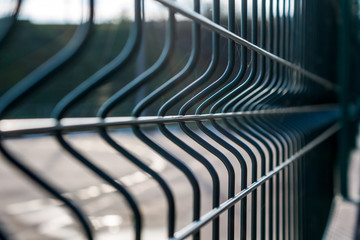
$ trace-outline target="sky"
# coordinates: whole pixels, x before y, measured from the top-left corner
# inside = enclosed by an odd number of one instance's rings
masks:
[[[23,0],[23,2],[19,16],[19,19],[24,20],[28,20],[36,24],[78,24],[87,17],[87,12],[86,10],[89,0]],[[133,12],[134,0],[95,0],[95,23],[114,23],[119,22],[122,18],[131,19],[133,18]],[[145,0],[145,14],[146,20],[162,20],[167,18],[167,13],[166,8],[154,0]],[[0,13],[0,18],[6,16],[11,15],[17,0],[1,0]],[[193,0],[177,0],[181,5],[188,8],[192,8],[192,4]],[[227,0],[221,0],[221,10],[226,13],[227,10]],[[211,5],[212,0],[201,0],[202,5],[203,4]],[[253,0],[248,0],[248,6],[251,10]],[[237,6],[240,6],[240,0],[235,0]],[[280,9],[282,9],[282,1],[280,1]],[[249,11],[248,16],[251,17],[251,11]],[[238,7],[236,11],[240,11]],[[261,7],[260,0],[258,0],[260,5]],[[182,17],[178,18],[179,21]],[[267,5],[269,1],[267,0]]]
[[[47,23],[58,24],[80,23],[83,18],[86,18],[87,14],[85,10],[88,1],[84,0],[52,0],[48,1],[44,0],[23,0],[23,2],[19,16],[19,19],[24,20],[28,20],[34,23],[41,24]],[[98,23],[115,22],[119,21],[122,17],[129,19],[133,18],[133,12],[134,0],[95,0],[95,21]],[[165,7],[153,0],[145,0],[146,18],[150,20],[160,20],[166,18],[167,12]],[[12,13],[16,2],[15,0],[1,0],[0,17],[3,17]],[[180,0],[186,4],[186,2],[191,4],[191,0]]]

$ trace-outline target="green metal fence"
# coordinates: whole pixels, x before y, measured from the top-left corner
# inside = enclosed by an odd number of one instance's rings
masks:
[[[350,78],[358,76],[349,69],[351,46],[348,42],[350,20],[346,19],[351,8],[346,2],[302,0],[254,0],[204,1],[196,0],[189,2],[162,0],[147,1],[161,5],[166,16],[161,24],[145,20],[147,5],[140,0],[134,0],[130,20],[122,22],[129,28],[129,32],[117,37],[123,39],[117,50],[111,51],[113,58],[97,67],[84,67],[85,74],[70,71],[91,58],[89,66],[96,63],[100,47],[95,44],[101,29],[95,22],[97,4],[90,0],[83,4],[85,20],[74,30],[65,46],[44,61],[35,59],[33,69],[18,80],[10,69],[32,69],[19,61],[15,61],[16,51],[22,47],[19,35],[25,28],[36,29],[33,25],[18,18],[23,2],[19,0],[1,23],[0,56],[0,74],[6,79],[0,100],[1,132],[0,149],[4,160],[59,202],[79,224],[86,239],[94,239],[98,234],[92,218],[82,207],[82,203],[58,187],[46,174],[36,171],[19,157],[15,150],[8,148],[7,142],[16,139],[52,136],[65,152],[122,196],[132,214],[132,225],[135,239],[142,239],[146,211],[129,186],[91,160],[66,138],[73,133],[94,132],[123,158],[118,163],[129,162],[156,183],[163,194],[158,198],[165,201],[166,222],[165,226],[168,239],[236,239],[320,239],[324,231],[337,179],[334,174],[336,156],[340,156],[340,175],[341,191],[346,197],[346,155],[350,149],[351,122],[356,118],[356,94],[347,94],[359,85]],[[126,148],[113,137],[113,130],[130,129],[131,134],[183,175],[191,204],[191,222],[181,227],[176,223],[185,213],[177,211],[179,203],[175,196],[179,190],[171,185],[162,172],[156,170],[136,154],[136,146]],[[198,163],[209,178],[210,198],[204,200],[203,187],[189,161]],[[0,216],[0,239],[16,238],[7,221]],[[148,132],[160,132],[163,143]],[[211,209],[202,212],[204,202],[210,202]],[[181,149],[181,154],[173,149]],[[341,131],[339,138],[334,137]]]

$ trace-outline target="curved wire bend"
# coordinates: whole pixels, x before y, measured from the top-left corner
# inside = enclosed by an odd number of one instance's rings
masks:
[[[14,13],[11,15],[7,21],[6,26],[2,26],[2,28],[0,32],[0,48],[1,46],[9,35],[10,35],[10,33],[14,27],[15,24],[18,17],[18,16],[22,2],[22,0],[17,0],[17,2]]]

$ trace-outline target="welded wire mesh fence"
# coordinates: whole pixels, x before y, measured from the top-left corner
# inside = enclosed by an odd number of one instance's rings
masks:
[[[43,137],[52,136],[64,151],[121,196],[132,216],[133,239],[141,239],[147,210],[137,198],[137,192],[130,187],[128,182],[121,180],[77,148],[77,144],[67,137],[80,132],[93,132],[122,157],[117,164],[131,163],[142,174],[156,183],[162,194],[155,197],[166,203],[161,208],[165,213],[163,226],[169,239],[236,239],[308,239],[309,235],[318,236],[312,225],[317,221],[320,234],[325,221],[331,197],[332,185],[323,181],[331,179],[333,150],[316,149],[324,142],[332,146],[328,141],[339,129],[339,108],[336,101],[337,87],[332,78],[333,54],[331,50],[331,10],[327,1],[299,0],[251,0],[207,1],[208,12],[200,11],[204,5],[198,0],[189,1],[151,0],[163,6],[164,17],[163,40],[152,46],[145,43],[159,37],[159,32],[145,32],[152,25],[145,21],[146,4],[139,0],[132,1],[131,19],[125,23],[130,29],[126,39],[117,55],[97,69],[87,68],[88,76],[81,79],[82,74],[60,75],[82,64],[87,49],[98,30],[94,22],[96,6],[92,0],[83,5],[85,20],[79,25],[65,46],[37,66],[3,94],[0,101],[1,131],[0,149],[4,160],[30,179],[66,209],[74,221],[78,223],[87,239],[94,239],[97,233],[96,223],[82,206],[78,198],[57,186],[51,177],[32,168],[31,161],[25,163],[15,147],[10,147],[8,142],[38,135]],[[147,162],[147,157],[137,155],[138,146],[149,149],[183,176],[182,186],[187,189],[187,200],[191,203],[186,211],[177,211],[181,203],[177,198],[179,188],[172,186],[166,175]],[[65,85],[72,81],[77,83],[43,113],[37,114],[35,106],[28,103],[55,81]],[[21,21],[16,19],[23,5],[19,0],[2,28],[0,54],[16,50],[17,29]],[[117,139],[113,135],[114,129],[129,129],[128,135],[142,143],[126,146],[127,136]],[[0,238],[6,239],[17,235],[7,230],[12,228],[5,216],[0,223]],[[192,162],[196,162],[206,176],[210,193],[206,195],[198,173],[192,168]],[[142,64],[147,52],[157,50],[148,67]],[[184,214],[192,217],[186,224],[177,224]],[[3,74],[10,79],[7,63],[3,62]],[[47,96],[55,94],[61,89],[54,89]],[[90,96],[101,95],[93,100],[87,100]],[[20,62],[14,62],[16,68],[21,68]],[[40,98],[40,102],[47,102],[47,98]]]

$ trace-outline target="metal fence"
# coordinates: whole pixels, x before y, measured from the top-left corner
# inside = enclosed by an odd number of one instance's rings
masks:
[[[229,0],[224,6],[224,1],[214,0],[209,4],[211,16],[200,15],[201,0],[192,0],[192,10],[180,1],[152,0],[165,6],[168,12],[161,53],[151,66],[136,71],[133,79],[117,78],[117,74],[130,68],[136,58],[143,58],[139,51],[148,51],[152,46],[143,47],[145,37],[144,4],[141,0],[134,0],[130,34],[119,54],[64,95],[46,118],[34,119],[20,117],[14,120],[11,113],[35,95],[58,75],[75,65],[96,32],[94,24],[95,5],[93,0],[88,0],[86,19],[74,32],[72,37],[64,47],[3,94],[0,101],[1,131],[0,149],[5,160],[60,202],[80,225],[87,240],[96,236],[92,220],[79,203],[45,176],[23,162],[17,153],[7,147],[7,141],[37,135],[53,136],[63,149],[119,193],[125,200],[132,213],[134,239],[142,239],[144,211],[129,187],[92,161],[67,140],[66,134],[94,131],[111,147],[158,184],[166,203],[166,231],[169,239],[204,239],[210,237],[214,239],[307,239],[321,236],[329,209],[333,189],[333,185],[326,180],[332,180],[334,150],[321,148],[334,146],[329,140],[340,128],[340,110],[336,98],[339,88],[334,82],[332,69],[334,65],[332,36],[333,10],[328,1],[300,0]],[[177,211],[176,188],[171,187],[163,174],[150,166],[130,148],[126,148],[111,135],[111,130],[129,128],[135,137],[149,147],[185,177],[191,200],[192,221],[179,228],[176,221],[185,213]],[[100,103],[96,116],[79,117],[74,112],[69,119],[67,114],[81,102],[112,79],[123,83]],[[23,2],[19,0],[13,11],[3,22],[0,54],[16,36],[17,18]],[[180,15],[183,22],[192,24],[186,36],[188,50],[180,54],[188,59],[182,66],[170,71],[179,39],[185,37],[175,33],[177,28],[181,28]],[[211,197],[204,200],[199,177],[189,165],[189,160],[199,163],[209,177]],[[181,155],[146,132],[148,126],[160,132],[163,139],[182,150]],[[7,222],[3,220],[0,225],[0,238],[6,239],[12,236],[7,230]],[[211,203],[211,210],[201,211],[204,201]],[[209,233],[201,230],[210,225]],[[226,169],[226,173],[219,173],[220,167]],[[71,81],[73,79],[62,79],[58,82]],[[204,47],[210,48],[204,56]],[[220,229],[225,221],[226,230]],[[115,108],[119,114],[111,114]]]

